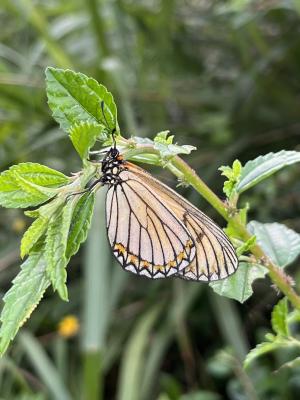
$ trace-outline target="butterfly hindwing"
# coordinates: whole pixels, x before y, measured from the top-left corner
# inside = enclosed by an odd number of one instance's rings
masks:
[[[200,281],[198,280],[211,281],[223,279],[234,273],[237,269],[238,261],[233,247],[221,229],[215,224],[204,214],[199,212],[187,211],[184,217],[185,225],[194,240],[196,247],[196,256],[189,266],[182,271],[179,271],[178,276],[185,279]]]

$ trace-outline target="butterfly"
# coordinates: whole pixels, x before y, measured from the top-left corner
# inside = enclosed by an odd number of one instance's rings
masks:
[[[116,147],[116,143],[107,151],[102,161],[102,177],[96,181],[109,187],[106,194],[106,217],[107,235],[113,254],[125,270],[153,279],[174,276],[189,280],[202,281],[212,281],[226,278],[237,270],[238,260],[233,246],[223,231],[207,216],[173,190],[136,165],[125,160]]]

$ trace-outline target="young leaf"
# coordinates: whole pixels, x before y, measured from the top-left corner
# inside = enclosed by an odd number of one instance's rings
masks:
[[[244,367],[247,367],[253,360],[262,355],[281,348],[290,348],[295,347],[299,348],[300,344],[298,340],[293,337],[285,337],[281,335],[275,336],[271,334],[266,334],[265,337],[269,342],[264,342],[258,345],[248,353],[244,362]]]
[[[93,147],[97,139],[104,141],[106,140],[105,127],[104,125],[100,125],[95,123],[91,123],[88,121],[82,121],[74,125],[69,129],[70,138],[76,150],[82,159],[87,159],[90,148]]]
[[[209,285],[217,294],[231,298],[236,300],[242,303],[246,301],[253,293],[252,287],[252,283],[257,279],[262,278],[266,275],[267,269],[259,265],[241,262],[237,271],[231,276],[223,280],[212,282]]]
[[[47,272],[53,286],[54,290],[57,290],[61,298],[66,301],[68,300],[68,296],[66,282],[67,275],[66,270],[67,260],[65,255],[66,251],[68,236],[72,218],[75,204],[76,203],[75,199],[71,199],[60,211],[58,215],[51,220],[47,230],[46,237],[45,256],[47,264]]]
[[[66,251],[66,259],[68,260],[77,252],[79,248],[81,243],[85,241],[91,221],[94,205],[95,197],[94,193],[87,192],[81,197],[77,203],[73,213],[73,216],[70,228],[69,233]]]
[[[238,183],[240,179],[242,168],[242,166],[239,160],[235,160],[232,165],[232,167],[226,166],[222,166],[218,169],[223,172],[220,174],[228,178],[224,183],[223,187],[223,191],[226,195],[229,198],[233,197],[232,196],[236,191],[236,186]]]
[[[273,331],[277,333],[276,334],[284,336],[288,336],[289,334],[287,318],[288,314],[288,302],[286,297],[284,297],[284,298],[280,300],[274,308],[272,312],[272,316],[271,319]]]
[[[170,131],[162,131],[164,132],[159,132],[154,139],[155,140],[151,143],[154,143],[154,148],[160,152],[162,158],[169,158],[175,156],[179,154],[190,154],[192,150],[193,150],[197,149],[193,146],[187,145],[181,145],[173,144],[173,142],[174,136],[172,135],[168,136],[169,132]]]
[[[69,178],[59,172],[42,165],[34,163],[22,163],[11,167],[9,170],[7,170],[1,173],[0,178],[0,203],[3,207],[24,208],[41,204],[57,194],[56,187],[63,185],[69,182]]]
[[[68,131],[71,126],[82,121],[87,121],[91,123],[105,125],[109,134],[115,129],[118,134],[119,130],[117,119],[117,109],[112,94],[102,85],[95,80],[81,73],[76,73],[70,70],[65,70],[48,67],[46,71],[47,94],[49,106],[53,112],[53,116],[63,129]]]
[[[249,231],[256,236],[257,242],[274,263],[282,267],[284,267],[292,263],[300,253],[300,234],[299,234],[283,225],[278,223],[269,223],[265,224],[255,221],[251,221],[248,225]]]
[[[169,130],[165,130],[167,131],[164,131],[157,133],[154,139],[155,144],[156,143],[160,143],[168,145],[173,143],[174,135],[169,135],[170,131]]]
[[[46,265],[42,255],[42,253],[36,253],[31,255],[21,266],[21,271],[13,281],[13,285],[3,298],[5,304],[4,305],[0,318],[2,322],[0,330],[0,354],[2,355],[6,350],[10,342],[15,336],[18,330],[28,318],[41,299],[45,291],[50,284],[50,281],[46,273]]]
[[[285,368],[290,368],[294,370],[298,369],[300,366],[300,356],[298,357],[297,357],[291,361],[284,363],[280,368],[280,369]]]
[[[266,354],[277,349],[278,349],[279,345],[275,342],[263,342],[259,344],[253,349],[248,353],[244,361],[244,367],[247,368],[250,364],[252,362],[257,358],[262,355]]]
[[[21,258],[24,258],[25,255],[29,254],[32,248],[37,242],[45,232],[47,228],[49,219],[41,216],[34,221],[24,234],[22,239],[21,242]]]
[[[294,151],[287,151],[283,150],[276,153],[269,153],[263,156],[259,156],[259,157],[246,163],[242,170],[240,180],[237,186],[237,191],[240,193],[250,188],[268,177],[284,167],[298,162],[300,161],[300,152]]]

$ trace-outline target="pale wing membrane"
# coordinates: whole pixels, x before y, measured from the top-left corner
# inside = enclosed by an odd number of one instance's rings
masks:
[[[215,225],[210,219],[203,214],[190,212],[187,212],[185,216],[185,224],[187,228],[194,240],[196,245],[196,256],[190,265],[178,273],[180,277],[191,280],[197,280],[211,281],[223,279],[234,273],[237,267],[238,261],[233,247],[220,228]]]
[[[123,171],[121,183],[110,187],[107,193],[106,206],[106,213],[108,236],[114,254],[125,269],[150,278],[159,278],[174,275],[191,263],[195,255],[195,244],[183,223],[161,202],[154,196],[152,191],[137,181],[129,177],[127,171]]]
[[[238,264],[238,260],[234,249],[230,241],[221,229],[212,220],[181,196],[171,189],[134,164],[128,163],[130,166],[129,171],[131,171],[132,178],[156,194],[156,195],[179,220],[181,220],[187,229],[196,246],[196,255],[192,262],[185,269],[178,271],[178,276],[185,279],[210,281],[223,279],[232,274],[236,271]]]

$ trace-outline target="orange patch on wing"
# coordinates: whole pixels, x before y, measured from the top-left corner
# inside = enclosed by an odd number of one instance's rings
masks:
[[[158,271],[163,272],[164,270],[165,269],[163,265],[155,265],[153,266],[154,270]]]
[[[138,261],[138,258],[137,257],[133,255],[129,255],[128,257],[128,261],[133,264],[136,265],[137,265]]]
[[[149,268],[150,267],[150,263],[146,261],[141,261],[141,267],[144,268]]]
[[[170,267],[168,268],[172,267],[176,267],[176,263],[173,259],[173,261],[171,261],[167,263],[167,267]]]
[[[194,266],[189,265],[191,266],[186,267],[184,270],[184,272],[193,272],[194,274],[193,267]]]
[[[177,255],[177,259],[180,263],[185,257],[184,252],[183,251],[181,252]]]
[[[186,243],[186,248],[190,248],[194,246],[192,245],[194,245],[192,240],[188,240],[187,245]]]
[[[120,243],[116,243],[114,247],[114,252],[115,250],[118,251],[118,255],[124,255],[122,256],[126,257],[127,251],[125,247]]]

